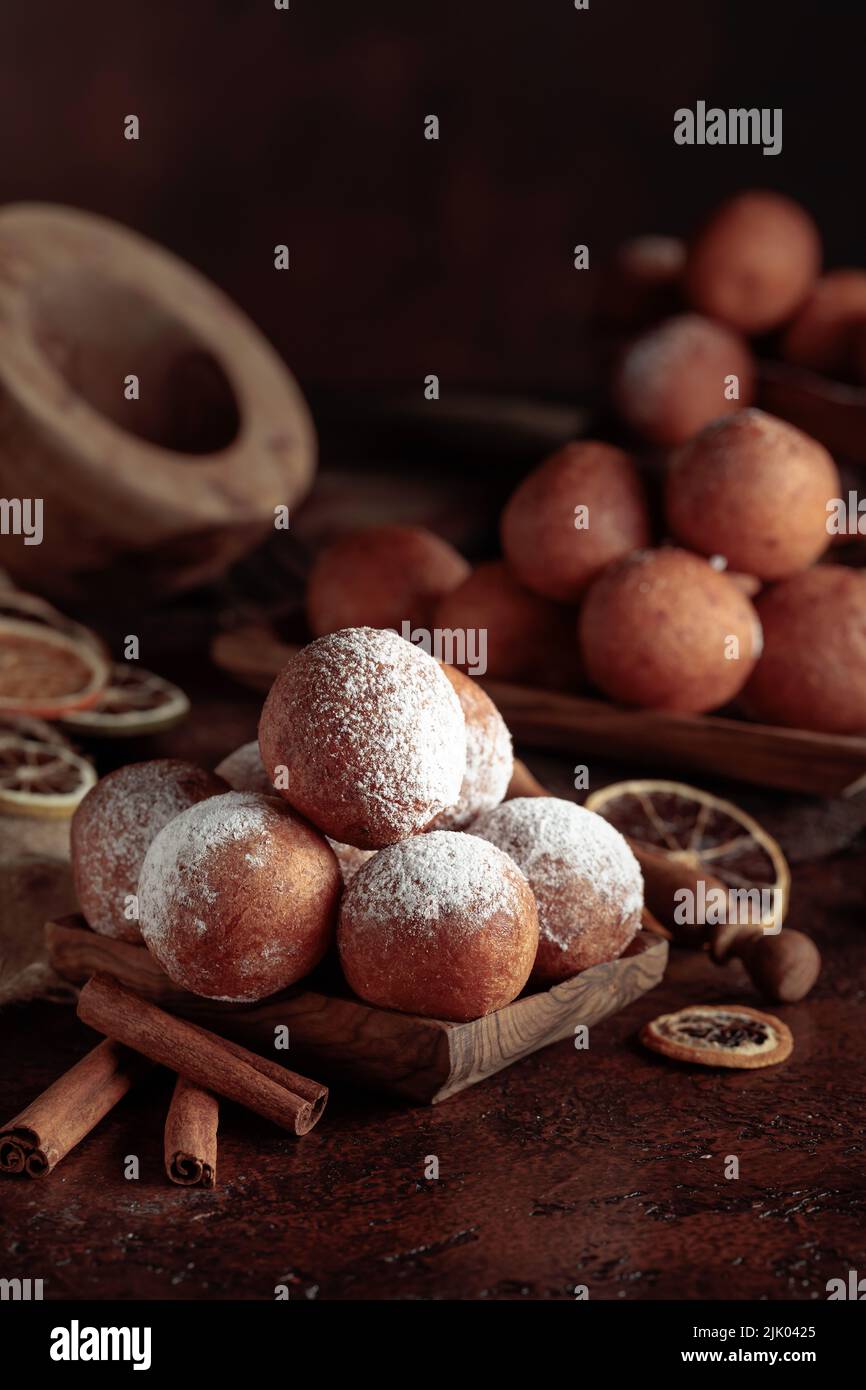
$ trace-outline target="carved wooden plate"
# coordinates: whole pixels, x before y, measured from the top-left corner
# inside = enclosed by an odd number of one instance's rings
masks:
[[[162,1006],[263,1052],[272,1048],[275,1027],[289,1027],[291,1064],[311,1069],[319,1076],[368,1085],[425,1103],[438,1103],[547,1045],[573,1035],[579,1025],[592,1026],[656,986],[662,980],[668,956],[668,941],[642,930],[621,958],[589,969],[549,989],[526,994],[500,1010],[470,1023],[454,1023],[408,1015],[366,1004],[350,994],[310,987],[307,983],[252,1005],[226,1004],[204,999],[175,988],[146,948],[113,940],[91,932],[80,916],[72,915],[46,924],[46,940],[50,961],[57,973],[71,983],[82,984],[97,970],[111,975]]]

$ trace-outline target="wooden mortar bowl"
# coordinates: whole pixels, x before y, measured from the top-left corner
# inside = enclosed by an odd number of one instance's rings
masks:
[[[311,418],[294,378],[248,318],[210,282],[173,255],[116,223],[71,208],[20,203],[0,210],[0,496],[43,499],[44,541],[26,546],[22,536],[0,536],[0,564],[19,584],[69,597],[94,591],[97,574],[100,591],[166,593],[213,577],[262,538],[274,523],[274,507],[296,504],[309,488],[315,470],[316,444]],[[125,400],[125,377],[139,376],[140,400]]]

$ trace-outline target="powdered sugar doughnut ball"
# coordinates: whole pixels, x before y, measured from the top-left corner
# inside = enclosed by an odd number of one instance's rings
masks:
[[[264,795],[275,796],[275,789],[268,778],[262,763],[258,741],[254,740],[239,747],[221,761],[215,770],[217,775],[223,778],[232,790],[255,792]]]
[[[354,846],[342,843],[325,836],[336,857],[344,884],[348,884],[358,871],[378,851],[360,849]]]
[[[505,854],[471,835],[437,830],[379,851],[353,878],[343,897],[337,939],[343,970],[352,989],[367,1002],[409,1013],[455,1021],[469,1021],[501,1008],[515,998],[529,977],[538,944],[538,918],[534,898],[523,874]]]
[[[782,354],[790,362],[821,372],[843,376],[851,366],[856,332],[866,318],[866,271],[859,269],[836,269],[821,277],[787,329],[782,340]]]
[[[687,712],[700,712],[721,707],[736,695],[751,674],[761,648],[761,627],[753,605],[739,586],[726,574],[713,568],[707,560],[672,546],[637,553],[609,567],[589,590],[580,613],[579,629],[587,670],[594,683],[613,699],[631,705]]]
[[[175,984],[205,998],[251,1002],[274,993],[308,974],[323,956],[333,936],[341,885],[336,858],[322,836],[280,800],[251,793],[228,792],[188,809],[164,828],[147,851],[139,883],[140,923],[145,943]]]
[[[686,545],[708,556],[723,555],[732,569],[770,580],[784,577],[811,566],[829,545],[827,502],[840,495],[840,480],[834,461],[822,445],[787,422],[754,408],[711,424],[674,455],[667,473],[665,499],[667,521],[673,534]]]
[[[480,563],[464,583],[440,600],[434,613],[433,626],[439,630],[486,635],[485,668],[480,674],[507,681],[524,681],[550,688],[575,687],[581,680],[579,656],[574,638],[574,610],[544,598],[522,586],[502,561]]]
[[[198,802],[226,791],[227,786],[221,777],[189,762],[175,759],[160,759],[126,765],[106,775],[90,790],[77,807],[71,823],[71,851],[74,882],[80,909],[91,928],[103,935],[131,942],[140,942],[141,934],[137,920],[126,915],[135,906],[129,901],[136,896],[140,871],[148,848],[159,831],[176,816]]]
[[[690,302],[699,310],[750,335],[774,330],[793,314],[806,296],[817,275],[821,258],[820,238],[813,219],[799,204],[780,194],[762,190],[750,190],[732,197],[716,210],[696,236],[690,248],[685,273],[685,285]]]
[[[682,239],[666,235],[642,235],[625,241],[617,248],[611,261],[604,270],[598,308],[602,316],[622,325],[653,322],[678,308],[680,282],[686,259],[687,247]]]
[[[460,701],[466,724],[466,769],[458,800],[455,805],[439,815],[433,823],[432,829],[455,830],[463,828],[478,814],[499,804],[506,794],[513,770],[513,753],[511,735],[495,704],[476,682],[455,668],[442,662],[442,667]]]
[[[399,631],[404,620],[415,626],[429,627],[432,609],[439,597],[460,583],[471,571],[467,562],[451,545],[425,528],[400,525],[379,525],[339,537],[319,554],[309,576],[306,601],[309,626],[315,635],[322,635],[351,626],[390,627]]]
[[[638,434],[651,442],[667,446],[682,443],[710,421],[728,414],[750,403],[754,392],[755,364],[745,341],[731,329],[695,314],[683,314],[669,319],[645,332],[625,349],[615,373],[612,392],[615,406],[628,425]],[[730,399],[729,378],[734,375],[738,382],[738,398]]]
[[[524,873],[537,901],[540,933],[538,951],[532,974],[537,983],[552,984],[594,965],[619,957],[639,930],[643,903],[643,881],[640,867],[624,836],[602,817],[571,802],[551,797],[516,798],[477,819],[470,832],[489,841],[510,856]]]
[[[861,734],[866,732],[866,572],[845,566],[824,563],[772,586],[756,601],[766,638],[765,650],[743,694],[742,703],[751,716],[762,721],[833,734]]]
[[[501,520],[502,547],[508,564],[519,581],[538,594],[562,602],[576,601],[587,585],[607,563],[651,542],[649,511],[643,485],[631,457],[609,444],[589,440],[569,443],[549,457],[523,480],[507,502]],[[579,507],[587,510],[578,516]]]
[[[265,701],[260,723],[260,748],[265,769],[282,796],[332,838],[364,849],[377,849],[424,830],[436,815],[457,802],[465,770],[465,723],[459,700],[437,661],[390,630],[351,628],[315,640],[295,656],[278,675]]]

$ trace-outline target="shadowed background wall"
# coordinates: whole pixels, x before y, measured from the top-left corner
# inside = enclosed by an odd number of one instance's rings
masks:
[[[88,0],[63,6],[4,0],[0,17],[0,200],[56,200],[113,216],[168,245],[227,288],[265,330],[306,385],[412,381],[433,370],[446,382],[579,391],[592,355],[584,324],[600,261],[623,236],[642,231],[686,232],[722,194],[759,183],[800,196],[819,218],[830,264],[863,261],[862,173],[864,6],[800,1],[590,0],[589,11],[575,12],[572,0],[372,0],[292,0],[289,13],[275,11],[271,0],[183,0],[183,4]],[[673,111],[701,99],[720,106],[783,106],[785,148],[775,159],[754,148],[680,148],[673,144]],[[284,241],[291,248],[291,271],[273,270],[273,246]],[[593,270],[573,270],[572,246],[589,244]],[[123,118],[133,112],[142,122],[138,143],[123,139]],[[422,138],[428,112],[442,121],[438,144]]]

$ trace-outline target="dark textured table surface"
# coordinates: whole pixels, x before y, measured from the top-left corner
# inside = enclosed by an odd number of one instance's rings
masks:
[[[759,1003],[738,966],[721,971],[698,954],[675,949],[664,985],[593,1029],[588,1052],[558,1043],[435,1108],[420,1108],[336,1086],[322,1124],[298,1141],[228,1104],[221,1114],[218,1185],[213,1192],[173,1188],[164,1177],[160,1143],[171,1081],[164,1074],[132,1094],[43,1182],[8,1180],[0,1184],[0,1275],[46,1279],[46,1297],[221,1299],[271,1299],[278,1283],[308,1299],[572,1299],[575,1285],[586,1285],[592,1299],[729,1298],[824,1299],[828,1279],[866,1268],[866,879],[862,809],[733,788],[781,839],[793,863],[791,924],[812,933],[824,954],[825,971],[809,1000],[780,1010],[796,1037],[794,1055],[782,1066],[752,1073],[689,1068],[646,1053],[635,1040],[640,1025],[655,1014],[696,1001]],[[258,698],[211,672],[203,642],[168,615],[151,623],[141,659],[181,678],[194,696],[194,718],[175,731],[137,746],[102,748],[100,765],[175,752],[212,763],[255,731]],[[0,1014],[0,1119],[10,1118],[96,1041],[67,1007],[42,1003],[9,1007]],[[568,761],[528,755],[532,766],[555,791],[566,789]],[[635,770],[592,766],[593,786]],[[141,1178],[125,1180],[124,1160],[139,1157]],[[439,1180],[425,1178],[427,1159],[438,1158]],[[730,1155],[739,1159],[739,1178],[724,1176]]]

